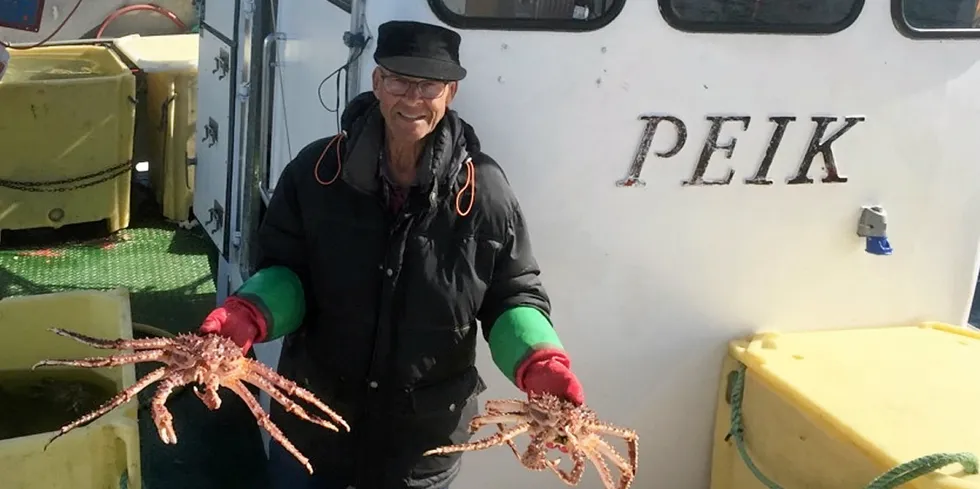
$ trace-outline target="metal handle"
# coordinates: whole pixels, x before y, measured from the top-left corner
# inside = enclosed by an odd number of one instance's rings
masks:
[[[285,40],[286,36],[281,32],[272,32],[265,37],[263,41],[261,74],[260,103],[258,121],[260,133],[258,147],[262,165],[259,172],[259,188],[262,194],[268,189],[268,172],[271,166],[271,155],[269,155],[270,133],[272,122],[272,116],[271,99],[274,88],[272,82],[272,70],[276,67],[272,60],[273,56],[272,51],[278,41]]]

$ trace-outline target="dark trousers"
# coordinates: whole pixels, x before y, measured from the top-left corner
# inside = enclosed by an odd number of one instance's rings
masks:
[[[349,485],[336,481],[330,481],[330,474],[318,472],[314,469],[314,474],[309,474],[305,467],[278,443],[274,440],[270,440],[269,453],[269,468],[268,472],[271,483],[271,489],[348,489]]]
[[[347,484],[331,479],[330,474],[315,472],[311,475],[293,456],[274,440],[270,440],[268,470],[269,478],[271,482],[271,489],[357,489]]]

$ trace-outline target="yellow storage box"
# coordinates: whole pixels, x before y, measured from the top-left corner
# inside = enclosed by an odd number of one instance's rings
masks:
[[[0,231],[42,227],[60,227],[68,224],[107,220],[110,233],[129,225],[130,182],[135,110],[135,79],[131,71],[110,49],[100,46],[83,45],[13,50],[7,73],[0,84]]]
[[[863,488],[980,489],[975,454],[980,454],[980,423],[976,419],[980,398],[980,334],[970,329],[933,323],[920,326],[786,334],[762,334],[748,341],[734,341],[724,364],[716,418],[711,489],[762,489],[778,487],[789,489],[859,489]],[[882,478],[878,477],[903,464],[908,464]]]
[[[166,218],[178,222],[188,221],[193,200],[194,166],[191,162],[196,161],[196,140],[197,73],[199,36],[195,34],[145,36],[133,35],[114,40],[115,47],[144,73],[146,84],[146,114],[140,118],[149,126],[140,133],[148,138],[150,156],[149,167],[151,186]]]
[[[75,419],[76,413],[102,401],[96,395],[109,397],[134,383],[135,371],[132,365],[98,369],[62,369],[50,367],[30,372],[31,366],[41,359],[101,356],[113,351],[95,349],[49,332],[46,328],[58,326],[92,336],[111,338],[132,338],[132,331],[128,293],[121,289],[107,292],[81,291],[0,299],[0,426],[0,489],[141,489],[141,473],[137,405],[133,400],[89,424],[75,429],[44,448],[56,431],[16,436],[27,425],[60,425],[59,416]]]

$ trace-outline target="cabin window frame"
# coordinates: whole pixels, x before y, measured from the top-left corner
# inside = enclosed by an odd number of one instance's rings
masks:
[[[905,0],[891,0],[891,16],[894,24],[899,33],[910,39],[917,40],[944,39],[942,40],[970,40],[980,38],[980,28],[943,28],[935,29],[914,27],[907,20],[904,7]]]
[[[348,13],[351,13],[352,9],[352,5],[354,0],[327,0],[327,2],[335,6]],[[286,0],[284,1],[290,1]]]
[[[524,31],[571,32],[588,32],[598,30],[608,25],[619,16],[624,7],[626,0],[612,0],[609,9],[596,19],[588,20],[566,19],[539,19],[496,17],[470,17],[455,13],[446,6],[444,0],[427,0],[431,10],[440,21],[453,28],[471,30]]]
[[[854,0],[851,10],[841,21],[833,24],[764,24],[733,22],[728,23],[697,21],[682,19],[673,11],[672,0],[658,0],[658,6],[662,17],[670,27],[683,32],[698,34],[760,34],[783,35],[829,35],[838,33],[853,25],[862,13],[867,0]]]

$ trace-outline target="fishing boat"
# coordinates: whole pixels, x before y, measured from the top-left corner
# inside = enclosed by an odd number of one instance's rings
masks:
[[[438,23],[461,32],[461,59],[468,72],[452,107],[478,131],[484,149],[500,163],[521,202],[554,309],[553,320],[586,388],[589,405],[606,420],[638,431],[641,457],[633,488],[719,489],[869,487],[976,488],[980,433],[970,413],[980,394],[972,375],[980,365],[980,334],[969,324],[980,264],[980,173],[975,136],[980,125],[980,5],[975,0],[235,0],[202,2],[198,45],[192,190],[186,194],[187,219],[207,235],[216,255],[216,300],[224,299],[255,271],[255,233],[282,169],[307,143],[337,132],[345,102],[371,88],[373,42],[381,22],[397,19]],[[466,454],[460,488],[565,487],[553,474],[525,471],[506,449]],[[513,397],[516,392],[482,349],[478,361],[489,399]],[[280,343],[255,345],[258,360],[276,366]],[[581,487],[601,487],[592,472]],[[122,54],[132,39],[115,43]]]

